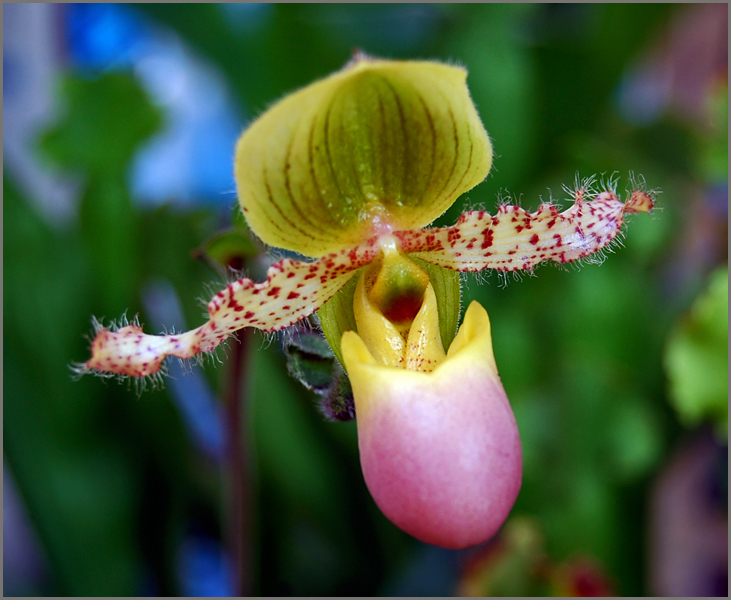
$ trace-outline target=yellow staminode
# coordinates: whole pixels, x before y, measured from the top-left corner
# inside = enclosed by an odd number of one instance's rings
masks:
[[[465,69],[433,62],[385,61],[362,58],[341,71],[282,99],[251,125],[237,144],[235,166],[238,196],[250,227],[266,243],[317,258],[347,248],[380,233],[422,228],[438,217],[463,193],[484,180],[493,159],[490,141],[468,93]]]
[[[419,386],[429,377],[435,386],[446,378],[451,381],[455,370],[459,372],[475,371],[483,373],[492,378],[498,378],[497,370],[493,354],[490,322],[486,311],[478,302],[472,302],[466,311],[463,322],[445,357],[443,352],[438,365],[430,372],[413,369],[395,368],[395,365],[379,360],[378,345],[372,338],[363,339],[360,334],[349,330],[343,334],[341,345],[345,366],[353,388],[358,415],[373,402],[378,402],[382,398],[395,396],[392,392],[385,394],[386,390],[393,387],[406,389],[411,385],[410,381],[420,381]]]

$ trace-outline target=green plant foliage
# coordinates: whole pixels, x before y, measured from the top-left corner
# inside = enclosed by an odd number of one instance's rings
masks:
[[[201,289],[203,270],[189,258],[191,240],[202,240],[201,214],[183,215],[163,209],[144,215],[132,207],[124,179],[135,146],[152,133],[160,117],[131,77],[115,75],[93,81],[67,80],[69,115],[45,137],[41,146],[65,165],[83,171],[85,180],[78,227],[62,231],[51,227],[35,213],[6,170],[3,183],[5,220],[3,250],[12,259],[5,265],[4,328],[5,375],[4,380],[5,458],[24,498],[51,566],[54,593],[72,595],[134,595],[142,593],[146,557],[140,540],[174,531],[180,524],[152,512],[175,514],[185,502],[185,491],[201,473],[183,465],[192,449],[181,428],[178,412],[157,393],[137,402],[127,388],[91,380],[73,381],[68,365],[89,350],[84,334],[91,331],[90,314],[117,316],[123,311],[139,312],[141,282],[164,276],[180,289]],[[157,481],[160,504],[157,508],[139,505],[151,477]],[[156,577],[163,592],[176,593],[162,562]],[[186,314],[199,318],[200,311],[192,296]],[[85,110],[91,115],[86,124],[82,117]],[[96,146],[100,139],[107,139],[101,150]]]
[[[141,143],[160,128],[161,122],[161,113],[152,106],[135,80],[125,74],[111,73],[96,80],[67,77],[62,82],[60,94],[66,104],[64,116],[57,125],[46,132],[41,141],[41,149],[60,166],[72,169],[82,169],[88,173],[99,173],[106,177],[124,175],[131,159]]]
[[[695,300],[689,314],[684,316],[674,328],[668,341],[665,354],[665,365],[670,385],[670,399],[685,426],[693,426],[707,419],[714,424],[717,435],[726,441],[728,436],[728,270],[724,268],[717,270],[710,275],[707,287]]]
[[[201,252],[216,264],[224,268],[229,267],[240,269],[242,268],[244,259],[254,257],[257,252],[256,248],[250,237],[237,228],[231,228],[215,235],[205,242]]]

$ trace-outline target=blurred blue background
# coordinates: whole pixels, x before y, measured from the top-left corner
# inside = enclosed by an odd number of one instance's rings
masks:
[[[3,8],[4,276],[4,594],[11,595],[388,595],[727,595],[727,452],[728,36],[727,5],[195,4],[191,5],[5,4]],[[354,423],[324,422],[311,394],[288,376],[279,338],[248,337],[248,358],[231,345],[223,365],[184,370],[174,363],[165,389],[136,394],[125,385],[89,378],[73,382],[67,365],[87,358],[91,314],[109,319],[138,313],[148,332],[201,324],[201,303],[226,277],[198,257],[207,240],[234,223],[233,144],[248,123],[282,95],[342,67],[357,48],[379,57],[445,60],[467,66],[471,93],[497,152],[491,175],[438,220],[452,224],[466,205],[493,209],[502,197],[533,210],[579,175],[619,173],[621,190],[630,171],[644,175],[650,187],[661,188],[660,211],[631,219],[624,242],[603,264],[574,268],[540,267],[534,279],[465,281],[463,305],[478,298],[491,314],[497,364],[520,426],[525,461],[522,493],[500,536],[481,547],[455,553],[418,543],[384,519],[367,493],[359,470]],[[246,359],[239,446],[247,451],[234,475],[229,457],[232,405],[224,400],[235,360]],[[261,255],[248,265],[255,276],[266,262]]]

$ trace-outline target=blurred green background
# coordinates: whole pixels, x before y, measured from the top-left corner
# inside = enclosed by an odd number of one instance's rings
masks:
[[[4,589],[5,595],[231,595],[243,590],[256,595],[727,595],[728,191],[727,5],[644,4],[150,5],[60,5],[41,9],[4,5],[4,15]],[[213,236],[231,225],[236,203],[231,172],[234,140],[248,122],[281,96],[343,66],[356,48],[380,57],[437,59],[466,65],[471,92],[497,153],[491,175],[437,221],[450,225],[467,206],[493,209],[501,198],[533,210],[550,197],[571,206],[560,187],[580,176],[618,173],[622,190],[631,170],[662,191],[657,212],[630,218],[626,238],[601,265],[539,267],[534,278],[467,277],[462,306],[477,298],[490,312],[497,364],[518,420],[524,451],[523,487],[502,535],[483,547],[455,553],[423,545],[398,530],[381,515],[365,489],[358,462],[355,423],[327,423],[316,409],[313,395],[288,376],[279,336],[251,335],[241,394],[243,418],[241,445],[249,451],[234,477],[224,451],[231,408],[224,401],[239,353],[233,341],[222,363],[186,375],[175,366],[165,389],[137,394],[129,385],[88,377],[73,381],[69,364],[87,359],[91,314],[108,319],[138,314],[148,332],[200,325],[202,304],[225,277],[196,252]],[[38,171],[65,178],[67,211],[50,201],[20,157],[28,155]],[[28,79],[41,71],[55,83],[44,97],[53,116],[37,119],[22,94],[39,101]],[[236,587],[236,556],[245,557],[246,588]],[[264,258],[250,258],[247,272],[261,277]],[[26,134],[10,137],[27,120]]]

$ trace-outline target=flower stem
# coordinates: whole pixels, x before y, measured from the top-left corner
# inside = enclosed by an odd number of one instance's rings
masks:
[[[232,575],[232,590],[235,596],[251,596],[253,585],[253,531],[251,517],[254,513],[251,479],[252,472],[249,429],[249,405],[245,382],[253,330],[245,329],[239,332],[239,339],[232,344],[233,354],[225,392],[227,433],[227,457],[228,485],[226,540],[233,566]]]

